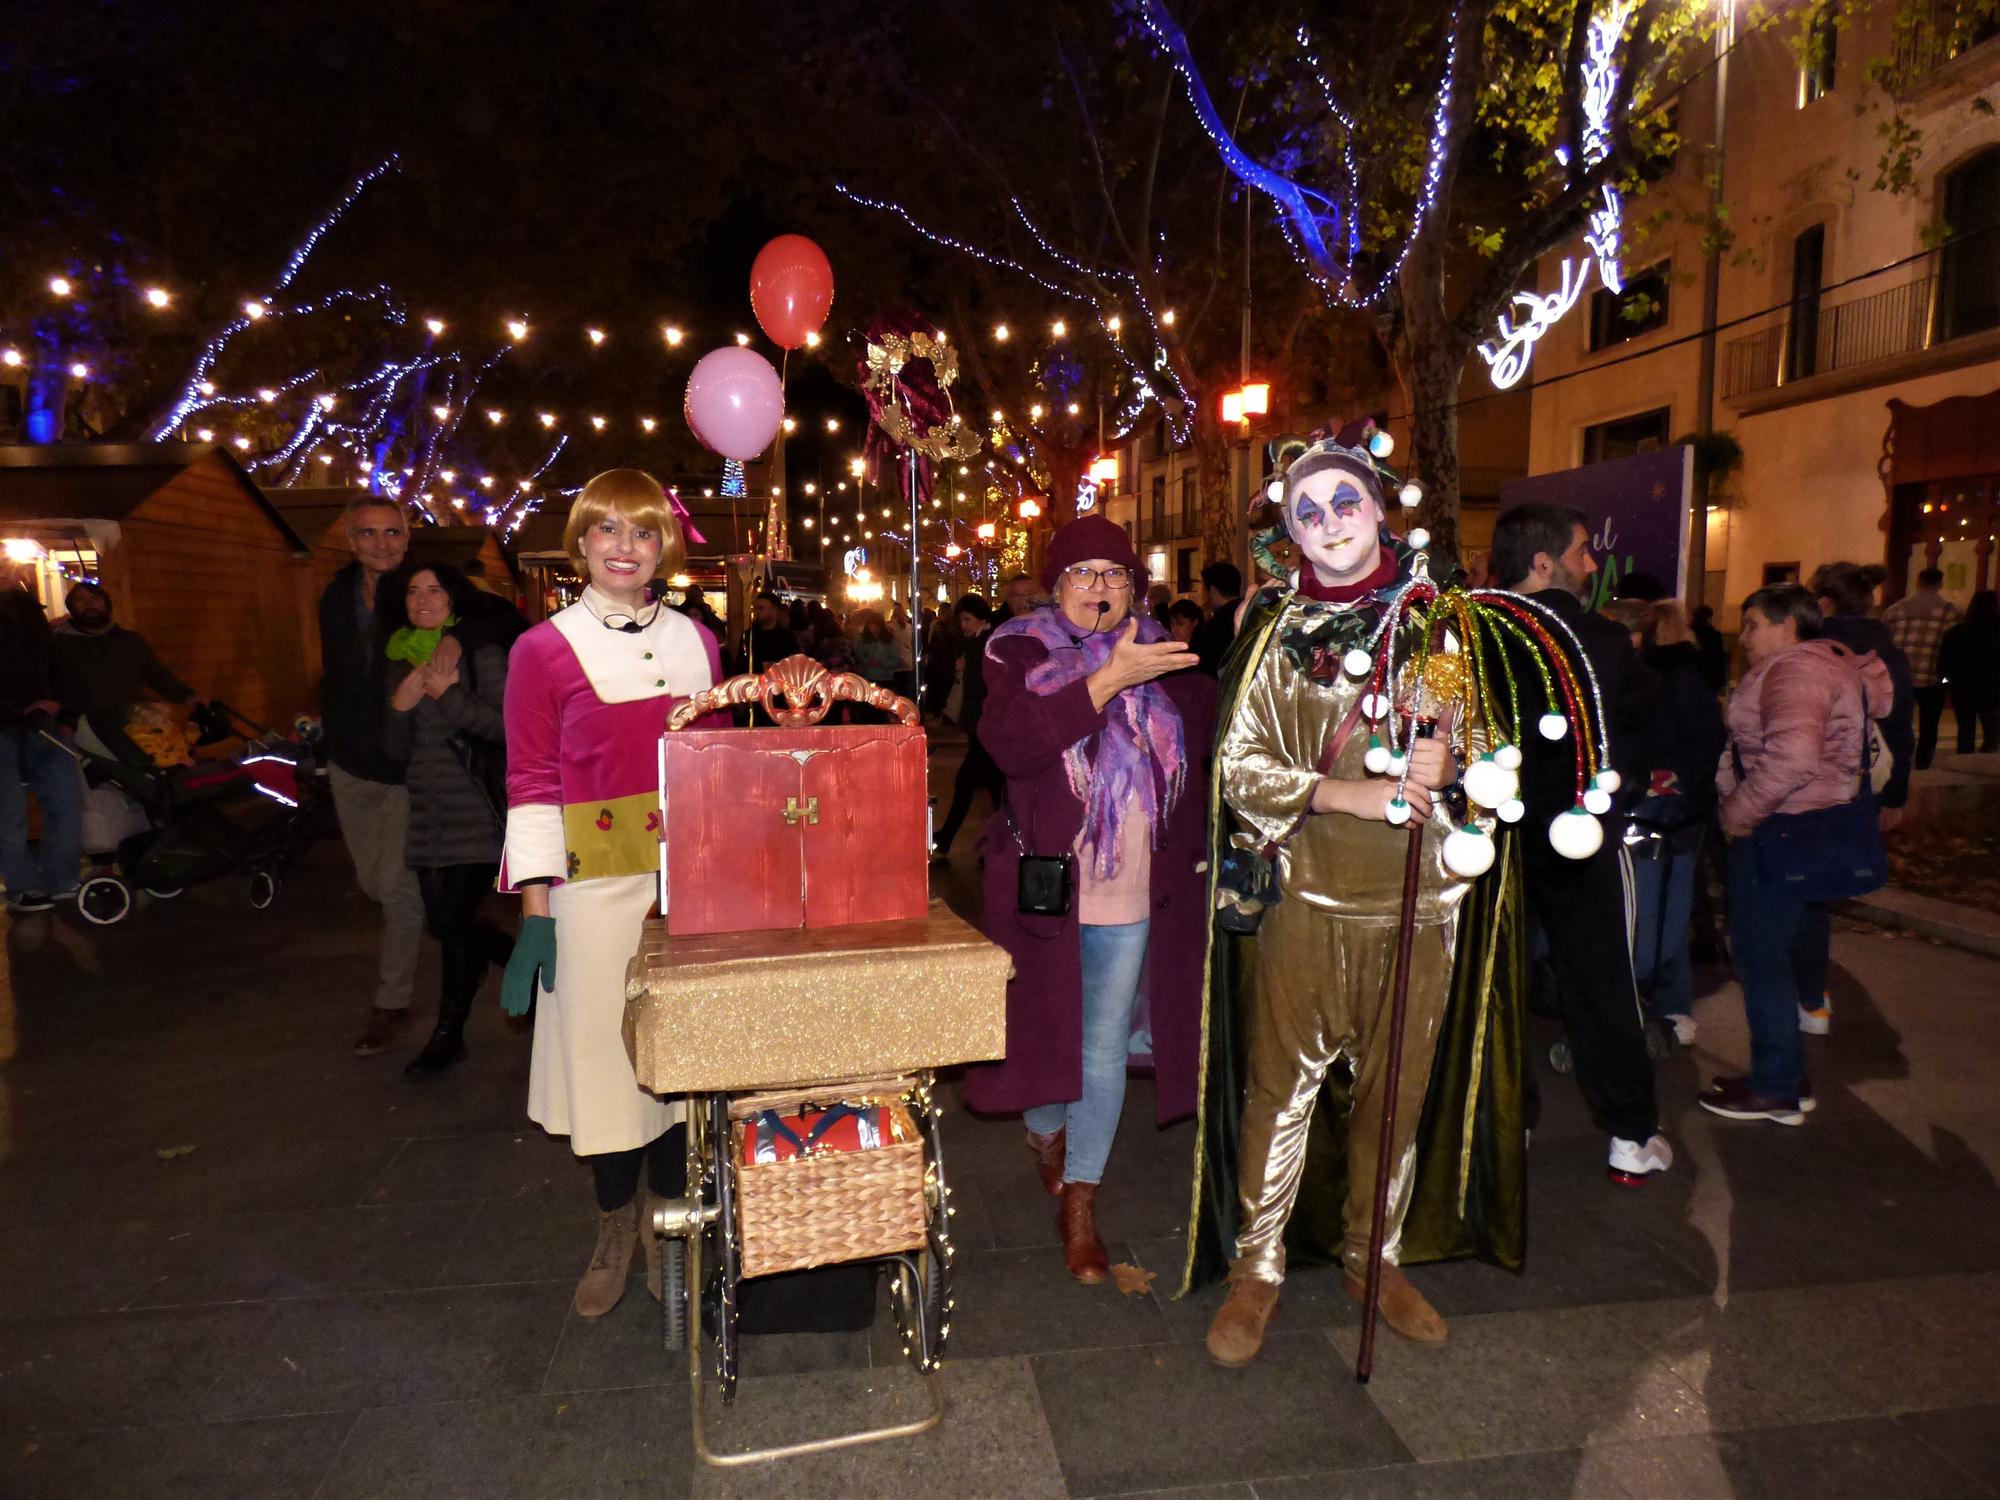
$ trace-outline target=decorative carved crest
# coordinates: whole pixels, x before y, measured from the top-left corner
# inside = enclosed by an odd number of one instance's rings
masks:
[[[801,654],[783,659],[760,674],[736,676],[694,694],[671,712],[666,725],[671,732],[687,728],[698,717],[733,707],[759,704],[779,727],[796,728],[818,724],[839,700],[849,700],[894,713],[900,724],[913,725],[921,721],[915,704],[852,673],[832,673],[811,657]]]

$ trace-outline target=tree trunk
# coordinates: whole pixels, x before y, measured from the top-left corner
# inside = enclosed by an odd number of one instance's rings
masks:
[[[1041,458],[1049,477],[1049,487],[1047,516],[1051,528],[1058,527],[1076,518],[1077,494],[1085,471],[1094,454],[1094,448],[1088,445],[1071,448],[1058,448],[1046,444],[1041,451]]]
[[[1398,359],[1399,373],[1412,408],[1413,451],[1407,464],[1397,465],[1398,471],[1421,482],[1425,490],[1425,501],[1415,514],[1431,535],[1430,553],[1440,564],[1460,561],[1460,475],[1457,401],[1464,361],[1448,347],[1434,341],[1409,352],[1407,360]],[[1388,497],[1391,507],[1398,506],[1394,495]]]
[[[1192,439],[1201,512],[1202,562],[1227,560],[1243,566],[1244,518],[1238,512],[1232,491],[1230,465],[1232,444],[1218,422],[1204,410],[1195,423]]]

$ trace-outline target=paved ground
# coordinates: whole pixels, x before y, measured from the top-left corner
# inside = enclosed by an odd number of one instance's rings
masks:
[[[1524,1277],[1464,1264],[1415,1273],[1453,1325],[1441,1351],[1387,1342],[1370,1388],[1351,1381],[1355,1314],[1325,1271],[1293,1277],[1264,1362],[1236,1377],[1209,1368],[1199,1343],[1215,1296],[1169,1301],[1183,1216],[1188,1130],[1154,1131],[1146,1089],[1135,1088],[1101,1208],[1115,1255],[1160,1273],[1151,1296],[1069,1284],[1015,1125],[950,1118],[961,1249],[946,1424],[928,1438],[740,1473],[704,1469],[692,1459],[684,1369],[657,1348],[654,1307],[638,1285],[606,1320],[578,1321],[569,1300],[592,1236],[586,1174],[522,1118],[527,1042],[482,1004],[467,1066],[429,1086],[404,1083],[400,1058],[347,1056],[370,970],[371,918],[333,845],[297,868],[277,909],[257,915],[227,885],[200,889],[105,933],[35,917],[8,932],[22,1048],[0,1083],[0,1488],[7,1497],[953,1496],[1412,1497],[2000,1497],[2000,967],[1990,960],[1859,929],[1836,937],[1836,1030],[1812,1049],[1820,1107],[1805,1130],[1726,1125],[1691,1107],[1696,1080],[1744,1057],[1733,988],[1703,1002],[1701,1047],[1662,1066],[1662,1084],[1683,1167],[1640,1193],[1613,1189],[1569,1083],[1552,1078],[1533,1150],[1533,1241]],[[730,1436],[803,1435],[862,1410],[910,1410],[915,1378],[877,1333],[753,1340]],[[947,887],[962,900],[973,869],[968,838]]]

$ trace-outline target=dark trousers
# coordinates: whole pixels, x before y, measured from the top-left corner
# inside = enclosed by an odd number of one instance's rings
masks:
[[[955,778],[952,798],[945,821],[935,834],[934,847],[938,853],[947,853],[970,810],[975,793],[984,790],[994,811],[998,811],[1004,797],[1004,778],[996,764],[980,742],[976,732],[969,737],[966,753]]]
[[[493,890],[498,866],[490,864],[465,864],[416,869],[426,926],[442,949],[442,980],[439,1013],[439,1026],[462,1027],[488,966],[504,967],[512,952],[512,939],[479,916],[485,896]]]
[[[1925,769],[1931,765],[1937,745],[1941,717],[1950,691],[1945,683],[1928,686],[1915,688],[1914,693],[1918,730],[1914,765],[1918,769]]]
[[[1729,843],[1729,909],[1731,950],[1744,999],[1751,1040],[1750,1090],[1775,1098],[1797,1098],[1805,1080],[1804,1049],[1798,1021],[1799,1006],[1818,1007],[1825,988],[1830,946],[1830,914],[1824,905],[1805,903],[1764,882],[1759,875],[1751,839],[1739,837]]]
[[[590,1166],[597,1203],[601,1212],[612,1213],[631,1203],[637,1192],[643,1166],[651,1192],[657,1197],[676,1198],[683,1195],[686,1183],[686,1125],[677,1123],[648,1145],[621,1151],[590,1155],[583,1158]]]
[[[1977,748],[1982,754],[2000,748],[2000,703],[1992,700],[1981,701],[1971,692],[1954,687],[1951,691],[1951,700],[1957,723],[1957,749],[1960,754],[1971,754]]]
[[[1657,1131],[1658,1119],[1654,1082],[1628,942],[1624,875],[1616,847],[1609,843],[1588,861],[1571,861],[1556,853],[1543,838],[1522,839],[1524,888],[1531,914],[1546,938],[1557,1006],[1574,1061],[1574,1075],[1596,1125],[1610,1135],[1642,1144]]]

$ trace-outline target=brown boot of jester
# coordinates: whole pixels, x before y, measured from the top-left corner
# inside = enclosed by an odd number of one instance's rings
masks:
[[[1232,1278],[1228,1297],[1212,1321],[1207,1337],[1207,1348],[1212,1362],[1223,1368],[1234,1370],[1247,1366],[1260,1352],[1269,1321],[1275,1311],[1280,1289],[1279,1283],[1250,1276]]]
[[[1063,1182],[1060,1191],[1060,1205],[1057,1223],[1062,1239],[1066,1267],[1074,1279],[1087,1286],[1103,1282],[1108,1274],[1108,1256],[1096,1230],[1094,1219],[1094,1200],[1097,1184]]]
[[[1445,1320],[1410,1282],[1397,1265],[1384,1262],[1377,1305],[1382,1321],[1401,1336],[1416,1343],[1436,1345],[1445,1342],[1448,1333]],[[1343,1277],[1344,1290],[1357,1304],[1365,1302],[1365,1282],[1349,1270]]]

